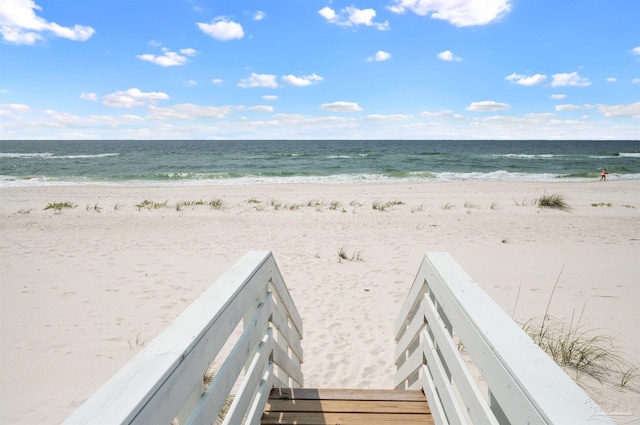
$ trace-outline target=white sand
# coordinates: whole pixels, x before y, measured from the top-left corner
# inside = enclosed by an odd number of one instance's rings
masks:
[[[0,423],[7,424],[58,424],[156,335],[210,284],[248,250],[263,249],[272,250],[305,323],[305,387],[391,388],[393,384],[393,323],[426,251],[447,251],[517,322],[543,317],[555,280],[561,275],[548,312],[562,321],[576,320],[585,305],[580,326],[611,336],[640,363],[639,311],[640,287],[640,182],[609,181],[588,183],[528,183],[484,182],[370,185],[289,185],[190,187],[61,187],[0,189],[1,258],[0,263],[1,326]],[[628,388],[582,380],[588,392],[602,403],[613,402],[632,409],[640,417],[640,377]],[[572,211],[542,210],[530,203],[543,194],[562,193]],[[175,211],[176,201],[223,199],[222,211],[203,206]],[[42,210],[48,203],[70,201],[79,207],[59,213]],[[135,206],[145,199],[169,203],[170,208],[138,211]],[[350,254],[359,254],[364,261],[337,261],[340,247]],[[396,200],[405,202],[382,211],[372,209],[372,203]],[[329,207],[334,200],[342,204],[335,211]],[[319,207],[306,205],[315,200],[325,202]],[[272,199],[283,205],[278,209],[273,206]],[[612,206],[591,206],[601,202]]]

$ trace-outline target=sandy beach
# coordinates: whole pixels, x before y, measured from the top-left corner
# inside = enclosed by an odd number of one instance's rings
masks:
[[[558,284],[549,305],[549,315],[567,324],[579,320],[581,328],[610,336],[639,366],[640,342],[637,331],[640,315],[640,181],[611,181],[603,182],[468,182],[358,185],[281,185],[158,187],[76,186],[0,188],[0,307],[1,323],[0,422],[4,424],[59,424],[248,250],[272,250],[304,321],[305,387],[393,388],[393,323],[426,251],[447,251],[518,323],[542,319],[556,280]],[[579,381],[596,401],[630,409],[634,421],[640,414],[640,376],[623,388],[614,382]],[[565,211],[538,208],[534,201],[544,194],[561,194],[571,209]],[[44,208],[56,202],[71,202],[77,207],[58,212]],[[361,261],[338,260],[340,250]],[[151,208],[136,207],[146,200],[161,204]],[[175,204],[213,201],[218,206]]]

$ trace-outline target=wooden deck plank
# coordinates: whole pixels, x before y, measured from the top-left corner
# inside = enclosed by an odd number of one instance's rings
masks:
[[[416,401],[427,402],[424,393],[420,390],[381,390],[375,389],[371,390],[365,389],[323,389],[301,388],[273,388],[269,398],[274,399],[319,400],[368,400],[373,401],[377,400],[384,401]]]
[[[315,412],[320,411],[328,413],[395,413],[426,414],[430,413],[427,402],[385,401],[351,400],[270,400],[267,405],[265,411],[280,411]]]
[[[346,425],[435,425],[431,415],[401,414],[373,414],[339,413],[305,412],[274,412],[271,414],[266,414],[263,416],[261,424],[266,425],[284,424],[307,425],[333,425],[337,424]]]
[[[422,424],[429,425],[434,424],[428,403],[422,391],[339,389],[306,389],[274,388],[271,393],[260,424],[266,425],[281,424],[312,425],[333,425],[337,424],[346,425],[397,425],[401,424],[412,425]]]

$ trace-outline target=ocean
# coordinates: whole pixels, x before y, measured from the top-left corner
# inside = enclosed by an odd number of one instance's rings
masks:
[[[0,187],[21,186],[82,185],[239,185],[279,183],[319,183],[435,182],[473,180],[497,181],[586,181],[599,179],[602,168],[608,169],[610,180],[640,180],[640,141],[569,141],[475,140],[471,141],[425,140],[242,140],[224,141],[160,140],[110,141],[106,140],[44,141],[20,141],[0,140]]]

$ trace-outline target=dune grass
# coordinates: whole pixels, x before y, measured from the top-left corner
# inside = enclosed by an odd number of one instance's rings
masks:
[[[364,261],[363,257],[359,251],[354,251],[349,255],[343,246],[338,251],[338,262],[342,262],[342,260],[349,261],[353,261],[360,262]]]
[[[384,202],[378,201],[374,201],[372,204],[372,209],[382,211],[384,211],[389,208],[393,206],[399,205],[403,205],[404,203],[403,201],[397,200],[393,200],[382,203]]]
[[[168,207],[168,201],[160,202],[156,202],[149,200],[146,199],[141,202],[137,204],[136,205],[137,210],[139,211],[143,209],[152,210],[166,208]]]
[[[77,205],[71,202],[67,201],[63,202],[58,202],[50,203],[43,209],[46,210],[53,210],[57,212],[59,212],[63,210],[64,209],[72,209],[77,207]]]
[[[584,373],[600,381],[606,377],[609,381],[613,375],[619,377],[618,386],[625,387],[639,376],[639,369],[621,347],[616,346],[612,337],[592,330],[583,330],[580,323],[586,306],[586,301],[574,325],[575,310],[568,325],[550,316],[549,311],[554,294],[565,266],[563,264],[550,294],[542,320],[539,324],[530,319],[522,325],[523,329],[539,347],[543,349],[559,366],[566,370],[568,368],[574,371],[577,381]],[[517,305],[520,289],[519,288],[514,311]]]
[[[544,195],[536,200],[536,205],[541,208],[545,208],[558,209],[564,211],[566,211],[570,209],[569,205],[565,202],[563,195],[558,194],[554,194],[550,195],[542,194]]]

